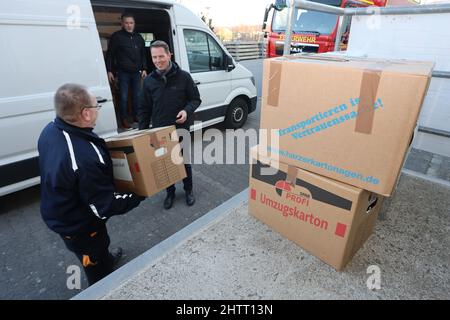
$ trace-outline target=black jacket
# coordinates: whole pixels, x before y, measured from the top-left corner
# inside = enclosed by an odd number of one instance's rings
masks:
[[[172,125],[175,125],[179,128],[184,128],[189,129],[189,125],[191,117],[195,110],[200,106],[201,102],[200,95],[198,89],[189,73],[180,69],[176,63],[172,61],[172,69],[163,77],[155,70],[147,77],[144,82],[141,101],[138,113],[139,125],[140,130],[149,128],[150,122],[154,128]],[[188,118],[183,125],[176,124],[176,120],[177,114],[183,109],[187,112]]]
[[[108,72],[120,71],[133,72],[137,72],[141,70],[146,70],[147,68],[145,41],[139,33],[134,32],[130,33],[123,29],[114,33],[113,34],[108,45],[108,50],[106,56],[106,66]]]
[[[107,219],[112,216],[125,213],[135,207],[144,199],[132,193],[115,193],[113,177],[112,162],[104,140],[99,137],[89,128],[84,129],[73,126],[56,117],[54,122],[49,123],[41,133],[38,143],[39,158],[41,181],[41,214],[48,227],[56,233],[66,236],[73,236],[96,231],[103,227]]]

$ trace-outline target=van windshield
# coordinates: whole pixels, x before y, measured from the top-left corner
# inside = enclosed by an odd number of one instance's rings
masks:
[[[293,32],[298,33],[314,33],[319,35],[323,34],[327,35],[332,33],[337,23],[338,16],[333,14],[325,13],[314,11],[309,11],[301,9],[295,9],[295,22],[293,28]],[[275,11],[272,24],[272,31],[277,32],[285,32],[288,18],[288,11],[286,8],[281,11]],[[318,0],[320,1],[313,1],[329,5],[340,7],[342,0]]]

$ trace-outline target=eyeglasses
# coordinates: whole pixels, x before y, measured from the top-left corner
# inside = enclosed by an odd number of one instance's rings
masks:
[[[99,109],[103,106],[99,104],[98,104],[94,106],[85,106],[82,108],[94,108]]]

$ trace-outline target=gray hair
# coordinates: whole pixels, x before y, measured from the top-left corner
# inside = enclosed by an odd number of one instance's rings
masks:
[[[166,54],[170,54],[170,50],[168,44],[165,42],[161,40],[157,40],[153,42],[152,43],[150,47],[150,51],[153,48],[164,48]]]
[[[78,84],[68,83],[60,87],[56,92],[54,98],[54,103],[56,114],[62,119],[68,122],[73,122],[77,121],[80,110],[85,106],[89,106],[91,103],[91,96],[88,91],[86,87]]]

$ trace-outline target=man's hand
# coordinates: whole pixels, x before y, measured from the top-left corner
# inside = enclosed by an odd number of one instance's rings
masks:
[[[114,74],[112,72],[108,72],[108,78],[110,83],[113,83],[115,79]]]
[[[176,123],[181,124],[185,123],[185,122],[187,119],[187,112],[184,110],[183,110],[178,113]]]
[[[141,77],[142,79],[146,78],[147,74],[145,70],[144,69],[141,73]]]

